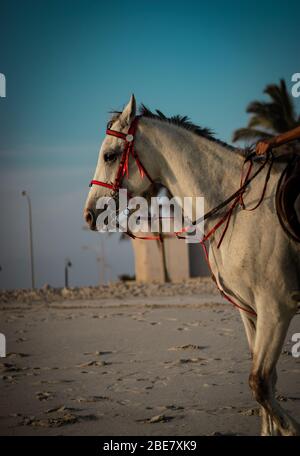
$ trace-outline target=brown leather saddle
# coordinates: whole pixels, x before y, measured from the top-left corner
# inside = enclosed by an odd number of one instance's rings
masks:
[[[283,229],[288,235],[290,237],[297,242],[300,242],[300,221],[297,215],[295,205],[297,199],[300,194],[300,155],[295,154],[289,161],[278,182],[276,194],[276,208],[279,219]]]

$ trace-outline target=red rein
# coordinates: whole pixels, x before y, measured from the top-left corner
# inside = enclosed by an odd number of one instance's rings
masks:
[[[269,167],[261,196],[257,204],[252,209],[246,209],[244,204],[243,197],[247,185],[254,176],[250,179],[250,175],[253,167],[252,161],[250,161],[248,169],[243,179],[243,168],[241,178],[240,187],[229,208],[225,214],[209,231],[200,242],[202,246],[207,264],[211,273],[212,278],[216,284],[222,296],[234,306],[256,317],[255,312],[246,308],[242,307],[231,299],[219,286],[211,268],[207,249],[205,242],[224,224],[226,224],[216,247],[219,248],[224,238],[230,222],[231,217],[235,208],[240,204],[244,210],[254,210],[260,205],[264,198],[272,166],[272,160]],[[136,162],[141,178],[147,177],[152,184],[154,182],[142,164],[134,147],[134,143],[139,117],[140,116],[136,116],[129,127],[127,134],[110,129],[106,129],[106,134],[112,136],[116,137],[124,141],[124,147],[114,183],[110,183],[94,180],[90,181],[90,186],[95,185],[101,186],[112,190],[115,192],[119,191],[124,175],[129,176],[129,157],[132,156]],[[138,237],[131,233],[126,233],[134,239],[149,240],[158,240],[162,241],[162,236],[156,236]],[[179,235],[187,231],[188,227],[174,234],[179,239],[186,239]],[[266,161],[255,174],[256,175],[265,167]]]

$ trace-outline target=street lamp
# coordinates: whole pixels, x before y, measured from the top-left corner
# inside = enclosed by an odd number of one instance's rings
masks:
[[[65,262],[65,288],[68,288],[69,286],[69,276],[68,272],[70,267],[72,267],[72,264],[70,260],[68,259],[66,259]]]
[[[30,254],[31,274],[31,285],[34,290],[35,287],[34,264],[33,244],[33,238],[32,219],[32,214],[31,201],[29,196],[27,192],[26,191],[22,191],[22,196],[25,196],[27,200],[28,205],[29,221],[29,234],[30,250]]]

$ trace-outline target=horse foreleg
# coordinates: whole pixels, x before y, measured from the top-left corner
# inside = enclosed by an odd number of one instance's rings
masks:
[[[261,416],[262,420],[261,433],[262,436],[270,436],[281,435],[281,433],[276,424],[273,420],[272,417],[262,405],[261,407]],[[272,377],[271,381],[272,385],[272,390],[275,395],[275,389],[277,381],[277,376],[276,367],[272,373]]]
[[[256,318],[251,317],[243,311],[239,311],[243,322],[248,343],[250,352],[252,358],[253,360],[253,354],[255,342],[256,332]],[[273,423],[271,418],[268,412],[261,405],[262,428],[262,432],[261,430],[262,435],[270,435],[273,433],[275,433],[273,429]]]
[[[278,360],[290,321],[292,315],[283,314],[279,314],[278,309],[273,309],[273,313],[271,311],[267,313],[263,311],[258,314],[255,341],[253,355],[253,360],[251,373],[249,379],[250,386],[258,403],[263,407],[263,422],[262,435],[299,435],[299,425],[280,406],[275,398],[276,370],[276,364]]]
[[[243,310],[240,310],[240,314],[244,325],[245,330],[248,343],[251,356],[253,359],[253,354],[255,341],[256,331],[256,318],[254,318],[245,313]]]

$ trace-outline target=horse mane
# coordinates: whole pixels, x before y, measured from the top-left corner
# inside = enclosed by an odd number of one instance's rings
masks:
[[[209,128],[202,127],[192,122],[188,116],[184,115],[174,115],[169,117],[164,114],[158,108],[153,112],[147,107],[143,104],[140,104],[138,111],[138,115],[147,118],[155,119],[164,122],[178,126],[199,136],[215,142],[232,150],[237,150],[234,147],[214,137],[214,131]],[[121,113],[120,111],[112,111],[112,116],[109,123],[108,122],[108,127],[117,120]]]
[[[194,133],[199,136],[204,137],[211,140],[215,140],[214,136],[214,132],[210,129],[201,127],[193,123],[188,116],[184,115],[185,116],[179,115],[175,115],[168,117],[164,114],[160,110],[156,109],[155,112],[152,111],[142,103],[139,108],[139,114],[144,117],[160,120],[183,128]]]

